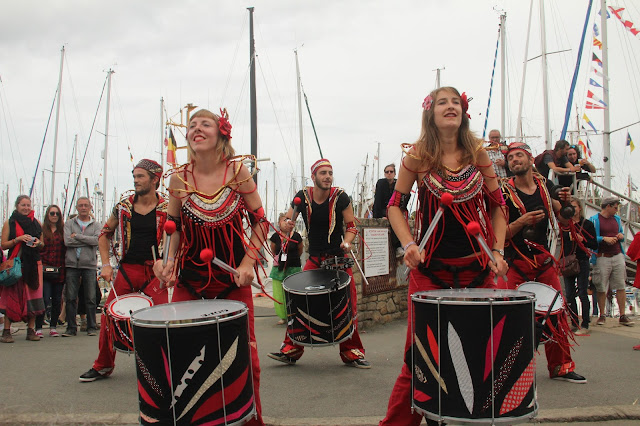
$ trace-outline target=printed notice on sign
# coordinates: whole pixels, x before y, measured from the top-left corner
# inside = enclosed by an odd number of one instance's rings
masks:
[[[364,272],[366,277],[370,277],[389,274],[389,228],[364,228],[364,239],[365,243],[364,250]]]

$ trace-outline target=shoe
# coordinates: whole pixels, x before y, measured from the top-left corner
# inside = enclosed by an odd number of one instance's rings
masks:
[[[97,332],[95,329],[90,328],[88,329],[87,330],[87,335],[90,336],[96,336]]]
[[[363,358],[359,358],[347,363],[345,363],[346,365],[362,369],[369,369],[371,368],[371,364]]]
[[[43,333],[41,329],[39,329],[35,331],[35,334],[41,338],[43,338]]]
[[[600,315],[596,323],[598,325],[604,325],[606,321],[606,317],[604,315]]]
[[[399,258],[399,257],[403,257],[405,253],[403,249],[404,248],[398,247],[396,250],[396,257]]]
[[[285,324],[285,320],[281,319],[275,324],[279,325],[283,325]]]
[[[35,330],[32,328],[27,328],[27,331],[26,340],[31,341],[39,341],[41,337],[37,335]]]
[[[639,344],[635,346],[634,345],[633,349],[636,350],[640,351],[640,344]]]
[[[621,315],[619,319],[619,323],[622,325],[627,326],[633,326],[636,324],[628,318],[627,315]]]
[[[580,328],[574,325],[572,325],[571,328],[571,332],[575,334],[576,333],[580,330]]]
[[[67,323],[63,320],[58,319],[60,320],[58,320],[58,325],[63,326]]]
[[[52,337],[59,337],[60,335],[57,331],[56,329],[50,329],[49,336]]]
[[[92,368],[86,372],[79,377],[79,381],[82,382],[92,382],[100,379],[104,379],[108,377],[99,373],[98,371],[93,368]]]
[[[566,382],[576,383],[580,384],[587,383],[587,379],[584,377],[572,371],[566,374],[565,375],[552,377],[552,379],[557,380],[568,381]]]
[[[297,360],[290,357],[281,352],[273,352],[275,353],[270,353],[269,352],[268,357],[277,361],[283,362],[283,363],[291,365],[295,365]]]
[[[10,329],[3,329],[2,336],[1,338],[0,336],[0,342],[3,343],[14,343],[14,340],[11,334],[12,334]]]
[[[580,329],[573,334],[576,336],[590,336],[590,333],[588,329],[587,329],[581,328],[583,329]]]
[[[84,320],[81,320],[80,331],[82,332],[86,332],[87,330],[87,324],[86,319],[82,319]]]
[[[64,337],[71,337],[76,336],[77,332],[78,331],[68,329],[63,333],[61,334],[63,338]]]

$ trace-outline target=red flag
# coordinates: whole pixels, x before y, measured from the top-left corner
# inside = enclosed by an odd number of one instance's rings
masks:
[[[169,129],[169,135],[165,140],[165,145],[167,148],[167,163],[174,165],[176,164],[176,145],[174,136],[172,132],[172,129]]]
[[[586,109],[604,109],[604,107],[598,104],[593,103],[589,101],[587,101],[586,104]]]

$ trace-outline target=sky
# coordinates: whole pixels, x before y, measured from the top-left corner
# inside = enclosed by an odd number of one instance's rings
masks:
[[[472,129],[482,138],[501,11],[506,14],[505,136],[515,135],[530,7],[526,0],[454,0],[342,1],[302,2],[293,0],[247,1],[115,1],[59,0],[54,2],[27,0],[16,2],[3,0],[0,20],[0,188],[12,204],[19,192],[28,192],[35,174],[34,202],[38,207],[50,201],[54,138],[55,108],[45,137],[60,72],[61,48],[65,46],[56,169],[55,202],[63,203],[64,186],[73,187],[74,165],[82,165],[83,190],[86,177],[92,194],[96,183],[103,187],[107,70],[112,69],[107,159],[107,206],[132,186],[132,164],[142,158],[159,159],[164,127],[160,117],[160,99],[164,99],[165,117],[179,123],[181,107],[189,103],[215,111],[227,107],[233,127],[232,143],[237,153],[250,153],[249,84],[249,6],[254,6],[258,125],[259,189],[270,216],[283,209],[301,183],[295,49],[298,53],[300,74],[323,153],[334,165],[335,184],[358,197],[357,178],[366,174],[368,185],[380,176],[385,164],[401,161],[400,143],[412,143],[419,137],[422,99],[436,86],[436,69],[440,68],[441,84],[455,87],[473,97],[470,106]],[[548,57],[550,128],[553,142],[559,137],[588,1],[584,0],[545,0],[546,38]],[[634,37],[614,18],[608,20],[611,130],[640,121],[636,57],[640,57],[640,37]],[[544,150],[541,53],[539,1],[534,2],[523,103],[523,130],[535,152]],[[627,129],[640,147],[640,124],[611,134],[612,164],[615,188],[625,192],[628,172],[640,185],[640,170],[632,165],[640,153],[625,147]],[[586,43],[582,71],[578,77],[570,129],[576,129],[577,117],[586,113],[598,130],[603,130],[602,110],[584,110],[587,89],[602,97],[602,89],[587,87],[593,45]],[[304,169],[308,180],[310,165],[320,157],[309,118],[303,104]],[[500,61],[498,57],[487,130],[500,127]],[[613,6],[626,8],[623,17],[640,24],[640,7],[631,0],[620,0]],[[601,135],[590,135],[595,166],[602,167]],[[601,7],[595,2],[586,38],[593,38],[593,20]],[[380,168],[372,161],[380,146]],[[185,145],[179,130],[175,130],[179,145]],[[43,141],[44,146],[37,174],[36,166]],[[79,141],[74,161],[74,137]],[[178,160],[186,161],[182,150]]]

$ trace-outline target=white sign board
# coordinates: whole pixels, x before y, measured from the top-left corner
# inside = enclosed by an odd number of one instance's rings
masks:
[[[363,251],[364,263],[364,273],[366,277],[370,277],[389,274],[389,228],[363,228],[365,246]]]

